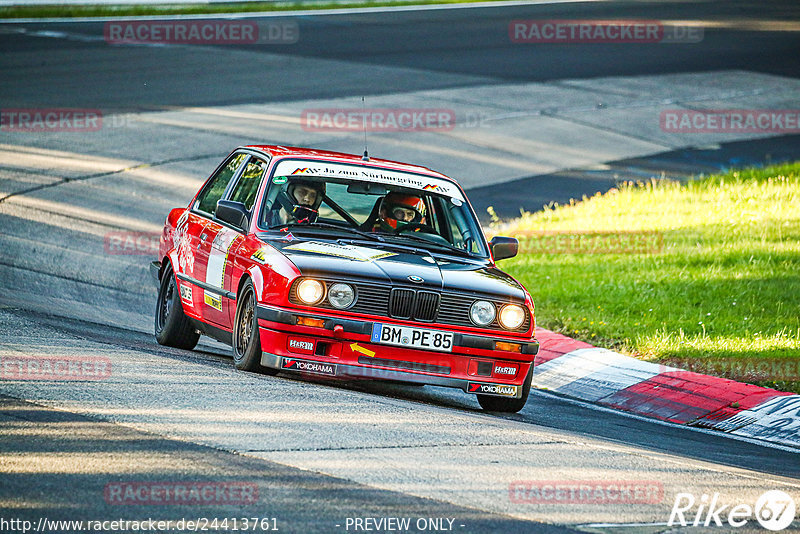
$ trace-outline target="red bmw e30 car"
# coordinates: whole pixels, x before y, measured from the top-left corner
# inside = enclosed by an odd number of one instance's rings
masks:
[[[530,389],[534,358],[537,350],[533,299],[521,284],[495,266],[495,261],[516,255],[519,243],[513,238],[495,237],[488,243],[462,188],[451,178],[419,166],[326,151],[276,146],[248,146],[235,149],[216,169],[187,207],[170,211],[160,241],[159,258],[151,267],[159,282],[155,321],[156,340],[164,345],[192,350],[201,333],[231,345],[237,369],[272,374],[283,372],[396,381],[457,388],[476,396],[481,406],[490,411],[517,412],[525,405]]]

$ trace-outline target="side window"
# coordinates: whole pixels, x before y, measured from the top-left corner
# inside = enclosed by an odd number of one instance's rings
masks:
[[[206,213],[213,215],[215,212],[217,203],[224,193],[228,185],[238,169],[247,156],[247,154],[237,154],[230,159],[228,163],[219,170],[209,183],[198,199],[197,209]]]
[[[457,206],[447,201],[436,198],[437,212],[441,212],[444,219],[443,223],[447,226],[449,230],[451,243],[455,246],[471,253],[482,254],[477,238],[478,229],[473,224],[469,224],[469,219],[461,211],[465,209],[463,205]]]
[[[464,238],[459,227],[458,226],[454,217],[449,217],[450,225],[450,230],[452,237],[454,245],[458,247],[464,249],[468,249],[464,241]],[[475,252],[472,249],[471,252]]]
[[[243,203],[248,210],[252,210],[264,171],[268,167],[266,163],[258,159],[253,158],[246,166],[241,176],[233,189],[230,199],[236,201]]]

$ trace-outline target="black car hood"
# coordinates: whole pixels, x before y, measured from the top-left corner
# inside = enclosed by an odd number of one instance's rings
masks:
[[[411,247],[402,247],[382,243],[352,242],[348,240],[338,241],[292,237],[288,239],[276,239],[260,235],[263,240],[279,250],[295,264],[303,275],[397,286],[416,287],[462,293],[472,296],[491,296],[523,303],[525,298],[524,290],[514,279],[485,261],[461,260],[453,256],[433,255],[422,249]],[[414,276],[423,280],[413,280]]]

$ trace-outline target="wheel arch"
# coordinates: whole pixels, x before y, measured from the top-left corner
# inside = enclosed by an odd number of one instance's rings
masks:
[[[178,263],[177,252],[173,249],[165,255],[161,261],[161,266],[159,270],[159,281],[163,280],[163,276],[169,266],[172,271],[174,275],[176,272],[175,265]]]
[[[161,264],[159,268],[158,275],[158,280],[161,281],[168,267],[174,270],[171,260],[168,256],[164,256],[161,261]]]
[[[262,298],[264,282],[264,277],[262,271],[257,266],[253,266],[243,273],[239,280],[236,293],[238,298],[247,280],[251,280],[253,284],[257,302],[261,302]]]
[[[248,280],[252,280],[250,273],[246,272],[240,277],[236,293],[238,299],[241,294],[244,287]]]

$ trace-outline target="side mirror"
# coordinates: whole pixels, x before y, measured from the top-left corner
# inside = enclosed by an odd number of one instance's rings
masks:
[[[229,224],[243,231],[247,229],[249,225],[249,213],[244,204],[240,202],[228,200],[218,200],[215,217],[221,221]]]
[[[491,249],[493,258],[496,261],[513,257],[517,255],[519,247],[519,242],[516,238],[500,236],[494,236],[489,244]]]

